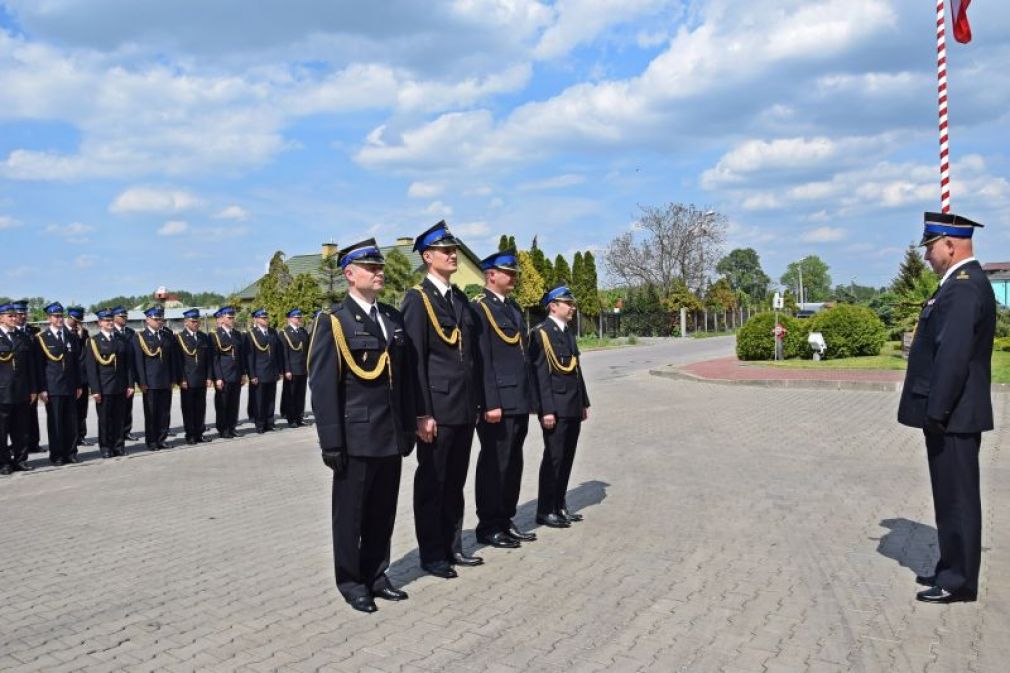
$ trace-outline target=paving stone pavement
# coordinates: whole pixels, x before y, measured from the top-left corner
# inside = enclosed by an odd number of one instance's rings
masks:
[[[622,671],[760,673],[855,671],[924,672],[1004,671],[1010,654],[1010,479],[1005,428],[986,435],[983,446],[985,548],[982,592],[978,603],[931,607],[914,602],[914,573],[929,570],[936,550],[922,435],[895,424],[896,393],[746,389],[650,377],[644,369],[609,376],[622,354],[586,354],[593,407],[576,462],[569,501],[586,519],[568,530],[537,529],[540,539],[517,550],[479,550],[488,562],[447,582],[418,573],[411,504],[413,457],[404,466],[390,575],[411,594],[405,603],[380,603],[377,615],[350,611],[335,589],[330,555],[329,474],[319,459],[312,427],[19,475],[0,481],[0,671],[207,671],[470,672],[477,673]],[[535,431],[527,443],[520,526],[532,529],[540,436]],[[468,483],[467,547],[474,550],[472,474]],[[1007,419],[1009,396],[999,395],[996,418]]]

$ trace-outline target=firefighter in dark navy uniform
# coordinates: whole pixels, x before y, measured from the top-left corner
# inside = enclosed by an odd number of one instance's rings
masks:
[[[185,433],[185,442],[190,445],[209,442],[204,436],[205,428],[207,390],[213,388],[211,361],[212,345],[207,334],[200,330],[200,310],[193,308],[183,312],[184,329],[174,336],[176,342],[175,379],[180,389],[180,403]]]
[[[84,356],[90,334],[83,324],[85,311],[83,307],[76,306],[66,308],[66,325],[74,337],[77,347],[82,393],[76,403],[76,416],[78,425],[76,445],[73,456],[77,457],[77,446],[90,446],[91,442],[86,438],[87,432],[87,420],[90,392],[87,383],[86,373],[84,367]]]
[[[96,313],[100,328],[89,340],[85,356],[85,367],[88,383],[98,416],[100,453],[103,458],[125,455],[125,435],[123,428],[126,407],[131,404],[134,393],[133,369],[131,365],[132,351],[126,339],[115,333],[113,311],[103,308]]]
[[[135,345],[135,330],[128,325],[128,308],[117,306],[111,309],[114,317],[114,329],[116,334],[125,341],[130,352],[127,358],[131,369],[131,380],[135,380],[133,369],[134,365],[132,351]],[[123,441],[137,441],[140,439],[132,433],[133,423],[133,401],[132,396],[126,403],[124,412],[123,427]]]
[[[288,311],[287,316],[288,323],[280,332],[282,349],[284,378],[282,388],[280,411],[292,428],[304,425],[305,398],[307,382],[307,374],[306,359],[309,336],[302,324],[303,315],[301,309],[295,308]]]
[[[462,547],[462,527],[464,511],[464,491],[480,396],[475,363],[477,324],[467,296],[449,281],[457,267],[458,242],[450,232],[445,222],[441,221],[416,238],[414,250],[421,254],[428,272],[422,283],[407,292],[401,308],[416,367],[418,418],[418,465],[414,482],[414,513],[421,568],[430,574],[447,579],[457,576],[453,566],[476,566],[484,562],[482,558],[465,554]]]
[[[933,575],[916,577],[919,583],[930,587],[916,594],[919,601],[938,603],[975,600],[978,592],[982,521],[978,459],[982,432],[994,429],[991,396],[991,360],[996,320],[996,303],[992,286],[974,256],[971,238],[975,228],[983,226],[958,215],[926,212],[922,245],[926,248],[925,259],[941,279],[939,288],[922,309],[913,339],[898,411],[898,422],[924,430],[940,554]]]
[[[242,337],[234,327],[236,311],[230,306],[221,307],[214,315],[219,323],[210,337],[214,347],[212,355],[212,369],[215,386],[215,422],[219,437],[229,439],[237,438],[237,429],[241,390],[246,380],[244,359],[242,351]]]
[[[48,328],[41,331],[35,336],[36,348],[39,398],[46,407],[49,461],[56,466],[69,462],[78,462],[76,447],[78,431],[76,404],[82,393],[80,378],[81,370],[78,349],[80,345],[64,324],[64,307],[57,301],[44,308],[50,323]]]
[[[38,407],[39,400],[37,396],[24,412],[27,414],[27,449],[28,453],[40,453],[40,429]],[[21,335],[25,337],[34,345],[35,337],[40,331],[38,327],[28,323],[29,300],[22,299],[12,302],[17,312],[18,326]]]
[[[136,382],[140,387],[143,397],[143,406],[145,429],[145,442],[148,449],[153,451],[167,448],[167,439],[170,422],[172,387],[175,372],[173,339],[163,331],[164,309],[158,305],[145,310],[145,328],[134,333],[133,353]]]
[[[253,413],[251,417],[254,422],[257,433],[263,433],[274,430],[276,387],[282,373],[283,363],[282,347],[276,330],[269,326],[269,316],[266,310],[261,308],[251,313],[254,323],[246,333],[246,366],[249,379],[249,395],[252,402]]]
[[[566,500],[567,488],[572,469],[582,422],[588,418],[589,400],[579,361],[580,352],[569,324],[575,312],[575,298],[567,286],[560,285],[546,292],[541,302],[549,311],[548,317],[531,331],[530,338],[531,359],[538,392],[539,416],[544,438],[544,452],[540,469],[537,514],[537,522],[548,527],[567,528],[574,522],[581,521],[584,516],[569,509]]]
[[[19,328],[18,312],[14,304],[9,303],[0,306],[0,474],[7,475],[14,471],[29,471],[33,468],[27,464],[29,432],[28,426],[30,405],[37,399],[37,376],[35,370],[36,364],[32,342]]]
[[[411,355],[402,318],[395,308],[375,301],[384,286],[383,258],[373,238],[341,250],[338,259],[348,284],[348,297],[317,316],[309,348],[308,365],[311,402],[324,463],[333,471],[331,515],[336,583],[341,594],[354,609],[364,612],[376,612],[375,597],[396,601],[407,599],[407,594],[392,585],[387,575],[403,458],[413,449],[416,420],[413,373],[409,360]]]
[[[523,445],[528,432],[529,416],[534,410],[534,397],[529,359],[528,330],[520,307],[511,297],[518,271],[516,250],[508,250],[492,254],[480,263],[485,276],[485,289],[472,301],[479,324],[478,352],[483,390],[482,413],[476,429],[481,445],[476,468],[475,497],[479,522],[476,531],[477,541],[499,548],[515,548],[523,541],[536,540],[535,534],[521,531],[512,520],[516,513],[523,467]]]

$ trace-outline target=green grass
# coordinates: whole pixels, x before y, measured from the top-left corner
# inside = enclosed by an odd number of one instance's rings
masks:
[[[635,345],[638,341],[631,342],[626,338],[621,337],[613,339],[606,337],[601,338],[597,337],[583,336],[578,338],[578,344],[580,351],[584,351],[605,349],[618,348]]]
[[[736,334],[736,330],[730,330],[728,331],[698,332],[689,333],[691,337],[697,339],[725,336],[731,336]]]
[[[782,361],[756,361],[748,364],[778,368],[813,370],[890,370],[901,371],[906,368],[907,362],[895,348],[898,342],[888,342],[881,350],[880,355],[816,361],[808,359],[801,360],[797,359]],[[992,383],[1010,383],[1010,352],[994,350],[992,358]]]

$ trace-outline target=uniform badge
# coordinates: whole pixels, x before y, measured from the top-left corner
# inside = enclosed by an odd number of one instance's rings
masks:
[[[959,280],[965,280],[970,279],[970,275],[965,271],[963,270],[957,274],[956,279]]]

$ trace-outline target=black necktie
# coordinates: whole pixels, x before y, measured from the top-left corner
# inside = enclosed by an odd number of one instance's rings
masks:
[[[383,325],[381,321],[377,310],[377,306],[373,304],[370,309],[369,314],[372,321],[379,327],[381,332],[385,338],[386,333]]]
[[[62,345],[64,341],[62,331],[59,331],[56,333],[57,339],[60,343]]]

